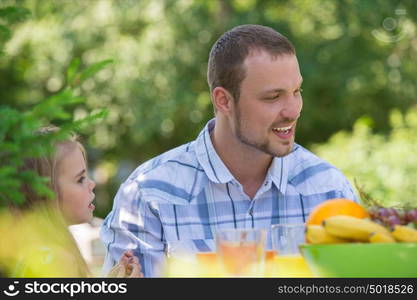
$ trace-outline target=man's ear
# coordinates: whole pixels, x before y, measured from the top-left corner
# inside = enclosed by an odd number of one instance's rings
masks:
[[[212,94],[212,99],[215,110],[224,114],[224,115],[228,115],[231,112],[233,104],[233,98],[232,96],[225,88],[221,87],[217,87],[213,89]]]

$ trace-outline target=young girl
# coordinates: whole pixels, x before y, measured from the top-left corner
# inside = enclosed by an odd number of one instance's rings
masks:
[[[54,150],[51,154],[36,158],[27,159],[21,171],[30,170],[35,171],[38,175],[49,178],[49,188],[55,192],[56,198],[52,200],[38,195],[31,187],[27,185],[23,187],[23,191],[26,197],[25,208],[48,207],[53,206],[53,211],[58,212],[58,219],[55,214],[50,218],[51,226],[59,226],[60,219],[64,224],[66,240],[70,240],[71,245],[66,247],[73,256],[78,267],[77,277],[90,276],[90,273],[85,262],[82,258],[78,248],[68,230],[66,226],[89,222],[92,218],[95,207],[93,203],[95,196],[93,190],[96,184],[88,177],[87,166],[86,151],[75,135],[70,135],[65,139],[54,144]],[[119,262],[110,272],[108,276],[113,277],[143,277],[137,257],[133,256],[132,251],[125,251],[121,257]],[[55,127],[49,127],[41,129],[38,133],[42,135],[55,133],[60,129]],[[68,261],[68,257],[60,252],[61,259]]]

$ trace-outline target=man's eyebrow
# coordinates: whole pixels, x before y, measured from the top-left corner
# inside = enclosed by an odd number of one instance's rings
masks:
[[[266,90],[263,92],[262,93],[262,94],[277,93],[285,92],[285,89],[279,88],[275,89]]]
[[[78,177],[85,173],[87,171],[84,169],[78,173],[75,177]]]
[[[282,88],[273,88],[275,89],[266,90],[261,93],[262,94],[277,93],[287,92],[286,91],[286,90]],[[302,77],[299,85],[300,86],[301,86],[303,81],[303,79]]]

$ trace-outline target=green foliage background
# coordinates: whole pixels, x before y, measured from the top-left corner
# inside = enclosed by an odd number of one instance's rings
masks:
[[[391,132],[387,135],[373,133],[371,120],[365,117],[357,120],[352,133],[341,131],[331,137],[328,143],[314,146],[314,150],[319,156],[324,157],[344,171],[351,182],[355,183],[379,205],[389,207],[412,207],[417,208],[417,186],[416,182],[417,168],[417,127],[417,111],[413,109],[404,114],[397,110],[393,110],[390,115]],[[366,203],[367,199],[361,198]]]
[[[410,198],[415,190],[406,185],[409,196],[395,197],[404,185],[398,185],[383,173],[372,172],[380,162],[392,159],[392,164],[399,164],[394,155],[387,152],[376,152],[376,148],[398,143],[391,132],[390,113],[393,108],[403,113],[413,107],[417,99],[417,40],[416,36],[417,6],[416,1],[326,0],[207,0],[110,0],[72,1],[2,0],[0,7],[11,5],[27,9],[32,13],[29,18],[12,26],[13,33],[5,48],[0,64],[0,102],[22,111],[28,110],[42,99],[61,91],[67,86],[66,72],[74,58],[79,58],[80,69],[111,57],[115,62],[74,88],[74,92],[84,94],[87,100],[68,109],[76,120],[104,107],[110,111],[106,119],[82,133],[90,158],[91,173],[97,182],[97,215],[102,217],[109,211],[115,192],[119,185],[136,166],[155,155],[195,138],[208,119],[213,116],[206,79],[206,71],[208,54],[213,43],[223,32],[238,24],[253,23],[271,26],[291,39],[296,47],[304,82],[304,105],[303,114],[298,126],[297,141],[307,147],[319,143],[326,143],[333,134],[343,130],[346,138],[341,142],[338,134],[326,145],[315,148],[325,158],[333,159],[338,152],[347,155],[333,161],[337,166],[366,184],[366,188],[376,197],[388,199]],[[372,130],[368,129],[368,135],[359,135],[354,129],[356,120],[364,116],[372,121]],[[355,156],[367,159],[356,164],[371,164],[368,171],[359,171],[345,161],[354,161]],[[408,147],[414,133],[411,129],[408,135],[402,137],[402,145]],[[358,153],[344,150],[360,138],[364,144],[356,143]],[[397,168],[415,176],[407,167],[413,162]],[[366,156],[359,155],[372,145]],[[371,144],[375,137],[381,144]],[[387,185],[395,186],[388,192]],[[400,152],[407,156],[413,152]]]
[[[53,145],[60,140],[66,139],[73,131],[80,132],[83,126],[93,125],[93,121],[105,117],[108,111],[104,108],[75,120],[69,110],[76,105],[86,100],[75,91],[78,86],[101,70],[112,61],[106,60],[95,63],[83,70],[79,70],[79,59],[73,59],[66,73],[66,87],[57,93],[41,100],[24,111],[13,108],[9,105],[0,104],[0,208],[7,208],[10,204],[22,205],[26,202],[21,189],[23,184],[29,184],[38,195],[52,199],[56,196],[48,187],[49,178],[40,177],[37,173],[31,170],[20,171],[27,158],[46,156],[54,149]],[[2,33],[0,41],[0,54],[4,55],[3,49],[6,41],[10,39],[11,35],[10,27],[17,22],[23,21],[30,13],[27,9],[10,6],[0,8],[0,28]],[[60,125],[60,131],[46,135],[34,134],[40,127],[56,123]]]

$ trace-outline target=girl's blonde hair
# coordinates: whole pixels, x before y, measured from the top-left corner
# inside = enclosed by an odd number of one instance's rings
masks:
[[[59,200],[60,196],[60,192],[57,179],[60,165],[66,154],[77,148],[80,149],[84,157],[86,163],[87,165],[87,158],[85,149],[82,144],[78,140],[78,136],[73,133],[69,133],[65,139],[57,142],[53,145],[53,151],[48,154],[43,155],[39,157],[27,158],[24,163],[21,171],[30,170],[35,171],[38,175],[49,179],[48,186],[55,194],[55,199],[48,199],[48,197],[40,195],[28,184],[24,184],[22,188],[26,200],[24,206],[25,207],[30,207],[52,200]],[[52,126],[44,127],[34,133],[37,135],[53,134],[60,130],[58,127]],[[59,203],[56,201],[56,205]]]
[[[60,197],[60,192],[58,184],[58,178],[60,165],[63,159],[66,155],[75,149],[80,149],[87,165],[86,151],[82,144],[79,142],[76,134],[70,133],[65,139],[57,141],[53,145],[53,150],[47,154],[41,156],[26,159],[20,171],[30,170],[34,171],[40,176],[48,178],[48,187],[56,194],[52,200],[50,197],[39,195],[29,184],[25,184],[21,187],[26,200],[23,206],[18,209],[23,212],[27,210],[36,211],[44,219],[49,220],[52,227],[60,228],[63,234],[62,238],[58,243],[54,237],[49,238],[51,244],[55,245],[59,244],[65,244],[66,254],[62,252],[59,255],[63,261],[68,259],[68,255],[73,259],[76,264],[77,273],[70,276],[83,277],[87,277],[91,274],[85,261],[82,256],[76,243],[72,235],[68,229],[67,224],[61,212],[59,203]],[[49,126],[42,128],[35,132],[36,135],[52,134],[58,132],[60,129],[54,126]]]

